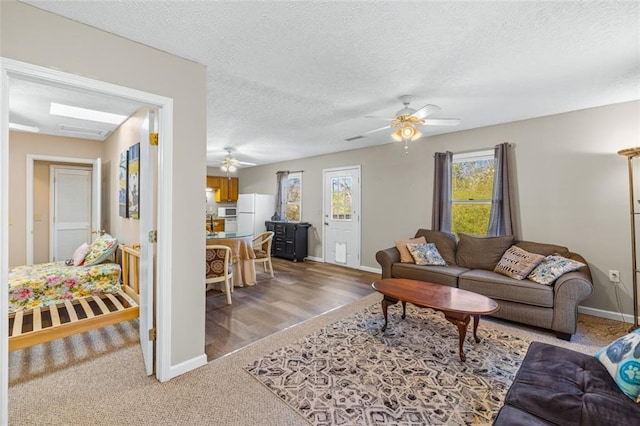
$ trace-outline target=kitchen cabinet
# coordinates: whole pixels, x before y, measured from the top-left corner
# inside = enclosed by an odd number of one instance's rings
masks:
[[[238,177],[212,176],[207,176],[207,188],[212,188],[215,192],[215,202],[236,202],[238,198]]]
[[[224,232],[225,230],[225,220],[223,219],[208,219],[206,222],[205,229],[210,232]]]
[[[293,260],[294,262],[303,261],[307,254],[307,240],[308,228],[312,225],[302,222],[279,222],[267,221],[265,223],[267,231],[274,231],[271,256]]]

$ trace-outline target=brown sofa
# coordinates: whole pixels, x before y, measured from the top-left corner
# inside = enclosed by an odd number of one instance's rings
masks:
[[[584,258],[562,246],[526,241],[513,241],[512,237],[480,238],[471,238],[467,236],[458,243],[453,235],[441,232],[423,229],[419,229],[414,237],[424,236],[427,242],[435,244],[443,259],[447,262],[446,266],[425,266],[400,262],[400,254],[395,246],[376,252],[376,259],[382,268],[382,278],[405,278],[452,286],[482,294],[493,299],[499,304],[500,308],[493,316],[547,329],[553,330],[560,339],[569,340],[576,330],[577,322],[577,308],[580,302],[592,293],[593,287],[590,271]],[[540,254],[545,256],[556,253],[585,264],[581,269],[561,275],[552,285],[542,285],[527,279],[517,280],[492,271],[503,254],[512,244],[532,253]]]
[[[495,426],[563,425],[564,426],[637,425],[640,417],[640,405],[622,393],[607,370],[595,357],[564,348],[539,342],[532,342],[506,397],[504,403],[493,424]]]

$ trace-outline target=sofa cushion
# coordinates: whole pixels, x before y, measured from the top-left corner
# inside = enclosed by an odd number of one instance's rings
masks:
[[[603,365],[609,373],[621,391],[635,402],[640,402],[640,329],[637,329],[632,332],[615,340],[615,341],[599,350],[595,356]]]
[[[406,263],[394,263],[392,266],[391,276],[395,278],[403,278],[416,280],[457,287],[458,276],[468,270],[468,269],[455,266],[430,266],[428,265],[422,266]]]
[[[425,237],[428,243],[434,243],[440,254],[449,265],[456,265],[456,238],[451,234],[443,232],[424,229],[420,229],[416,232],[415,237]]]
[[[439,253],[434,243],[428,243],[416,244],[408,243],[407,248],[415,261],[416,265],[433,265],[442,266],[446,265],[446,263]]]
[[[527,414],[557,425],[629,425],[636,424],[640,413],[640,407],[620,392],[606,370],[594,357],[568,349],[539,342],[532,342],[516,377],[505,398],[505,405]],[[502,418],[502,409],[494,425],[512,425],[510,418]],[[505,410],[506,415],[513,414],[511,410]]]
[[[528,276],[528,279],[541,284],[550,285],[558,278],[562,275],[569,272],[577,270],[585,266],[583,263],[566,258],[559,255],[549,255],[538,265],[534,268]]]
[[[566,247],[552,244],[548,244],[529,241],[518,241],[515,245],[526,251],[533,253],[540,254],[546,256],[557,253],[564,257],[569,257],[570,252],[568,248]]]
[[[400,262],[407,263],[415,263],[414,259],[408,249],[407,244],[411,243],[416,244],[425,243],[428,241],[423,237],[418,238],[410,239],[405,239],[399,240],[395,242],[397,248],[400,254]]]
[[[494,270],[496,272],[518,280],[522,280],[526,278],[529,273],[544,259],[544,256],[526,251],[514,245],[509,248],[504,254]]]
[[[493,271],[505,252],[513,243],[513,236],[489,237],[474,236],[462,233],[458,234],[459,240],[456,252],[456,264],[459,266],[474,269],[481,269]]]
[[[504,276],[495,272],[477,269],[465,272],[460,275],[458,279],[458,284],[459,288],[467,290],[484,295],[490,298],[515,302],[531,305],[550,308],[553,307],[554,298],[553,287],[544,285],[538,284],[529,280],[518,280]]]

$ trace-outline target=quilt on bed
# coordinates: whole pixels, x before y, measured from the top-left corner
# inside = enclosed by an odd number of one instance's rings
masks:
[[[120,265],[113,263],[105,263],[92,266],[67,266],[64,261],[58,262],[19,266],[9,271],[9,313],[31,309],[38,306],[42,307],[54,304],[63,303],[64,301],[89,296],[120,291]]]

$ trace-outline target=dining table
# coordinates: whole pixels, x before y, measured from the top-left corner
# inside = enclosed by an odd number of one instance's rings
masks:
[[[229,232],[219,232],[206,232],[206,245],[222,245],[231,248],[231,260],[233,273],[232,280],[233,287],[252,286],[256,284],[256,271],[254,262],[255,256],[252,242],[253,238],[253,234],[249,233]]]

